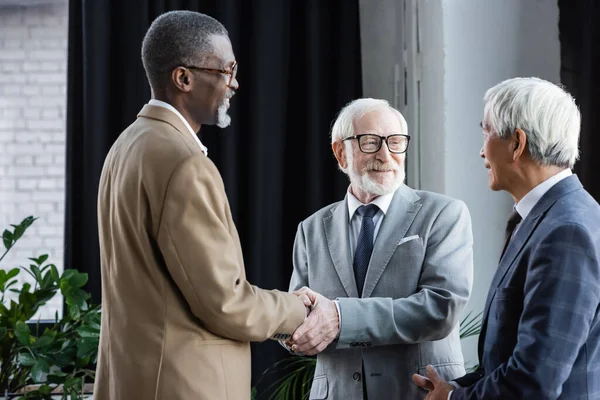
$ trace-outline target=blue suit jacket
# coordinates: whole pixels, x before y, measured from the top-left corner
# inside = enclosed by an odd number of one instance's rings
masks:
[[[452,395],[451,400],[472,399],[526,399],[531,400],[554,399],[600,399],[600,206],[583,188],[577,177],[573,175],[559,182],[545,194],[520,226],[507,248],[492,282],[484,310],[482,332],[480,336],[480,370],[456,381],[465,388],[456,389]]]

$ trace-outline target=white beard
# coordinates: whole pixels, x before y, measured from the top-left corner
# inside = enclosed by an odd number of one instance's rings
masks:
[[[371,178],[366,170],[360,173],[355,170],[353,163],[352,151],[347,151],[347,158],[348,166],[346,170],[352,185],[365,192],[374,195],[380,196],[395,192],[402,184],[405,179],[405,172],[404,167],[396,164],[395,166],[396,174],[393,180],[388,180],[383,183],[378,183]]]
[[[216,125],[220,128],[224,128],[230,125],[231,121],[231,117],[227,114],[228,108],[227,109],[227,104],[224,99],[224,102],[218,107],[217,114],[217,120]]]

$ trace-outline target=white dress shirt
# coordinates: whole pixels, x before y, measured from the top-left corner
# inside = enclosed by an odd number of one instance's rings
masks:
[[[524,221],[542,197],[555,185],[562,180],[572,175],[571,169],[566,169],[549,178],[535,187],[522,198],[514,207],[514,208]],[[514,236],[522,223],[519,223],[514,230],[512,236]],[[459,387],[455,381],[449,382],[454,386]],[[451,400],[452,390],[448,396],[448,400]]]
[[[541,183],[525,195],[514,207],[524,221],[526,218],[546,192],[550,190],[553,186],[562,180],[572,175],[571,169],[565,169]],[[519,228],[517,227],[515,231]]]
[[[359,207],[366,205],[362,203],[348,190],[347,200],[348,199],[349,225],[350,223],[349,232],[349,237],[350,249],[352,257],[353,258],[361,228],[363,217],[356,212]],[[373,243],[376,240],[383,218],[387,212],[391,203],[394,193],[395,192],[380,196],[373,200],[370,204],[377,205],[379,209],[373,218],[374,228]]]
[[[203,153],[207,156],[208,155],[208,151],[207,147],[203,145],[199,138],[187,121],[176,108],[169,104],[165,102],[155,99],[151,99],[148,104],[168,109],[177,115],[185,125],[192,136],[201,148]]]

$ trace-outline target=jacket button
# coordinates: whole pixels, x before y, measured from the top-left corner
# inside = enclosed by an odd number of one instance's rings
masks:
[[[353,380],[356,381],[360,381],[361,377],[361,374],[357,372],[353,374]]]

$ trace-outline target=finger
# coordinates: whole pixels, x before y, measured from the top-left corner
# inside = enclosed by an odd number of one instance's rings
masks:
[[[418,374],[413,374],[412,377],[413,382],[418,386],[424,389],[429,390],[434,390],[434,386],[433,384],[428,378]]]
[[[318,318],[317,318],[311,314],[305,320],[296,330],[293,334],[292,337],[292,342],[294,342],[295,343],[309,331],[313,329],[317,322]]]
[[[299,350],[300,351],[305,352],[313,348],[325,339],[324,338],[321,332],[317,331],[312,331],[307,333],[304,337],[300,338],[298,342],[295,343]]]
[[[299,299],[301,299],[306,307],[311,307],[312,303],[312,302],[309,297],[305,294],[301,294],[297,295]]]
[[[315,355],[321,352],[328,346],[330,342],[326,340],[322,340],[318,342],[313,346],[303,352],[306,355],[311,355],[309,356]]]
[[[325,350],[329,345],[332,342],[329,340],[324,340],[314,348],[314,353],[310,355],[313,355],[318,354]]]
[[[307,295],[310,299],[311,300],[311,304],[316,304],[317,300],[318,294],[309,288],[305,286],[294,292],[293,293],[297,295],[302,294],[303,294]]]
[[[441,379],[438,374],[434,367],[430,365],[426,365],[426,372],[427,376],[434,386],[437,386]]]

